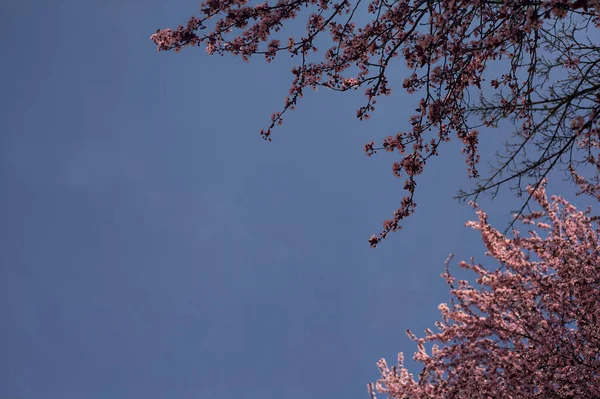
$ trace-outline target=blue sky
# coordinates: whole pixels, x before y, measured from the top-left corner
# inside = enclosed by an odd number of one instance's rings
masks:
[[[372,120],[360,123],[353,117],[363,98],[360,92],[345,95],[322,90],[308,95],[268,144],[257,133],[281,105],[291,82],[290,63],[284,60],[268,65],[259,59],[249,64],[230,57],[209,57],[199,48],[177,53],[157,53],[148,37],[158,28],[181,24],[199,5],[198,0],[148,1],[63,1],[4,2],[0,7],[3,34],[2,117],[0,188],[1,330],[0,397],[20,399],[247,398],[367,398],[366,384],[377,379],[376,360],[385,356],[392,364],[399,350],[411,357],[415,347],[404,335],[408,327],[419,333],[438,319],[437,305],[448,299],[448,290],[440,276],[448,254],[485,261],[479,235],[462,225],[475,217],[470,208],[452,199],[458,188],[470,188],[458,143],[451,143],[419,180],[418,209],[401,233],[392,236],[374,251],[366,242],[400,201],[402,181],[391,175],[392,155],[364,156],[363,143],[390,135],[406,126],[415,100],[398,90],[381,103]],[[503,227],[515,202],[508,194],[494,202],[482,201],[493,222]],[[507,132],[493,130],[483,145],[483,157],[491,155]]]

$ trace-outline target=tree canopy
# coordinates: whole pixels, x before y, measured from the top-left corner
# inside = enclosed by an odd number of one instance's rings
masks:
[[[292,71],[293,80],[282,109],[272,115],[270,125],[260,133],[270,142],[274,127],[281,124],[285,113],[297,105],[306,88],[326,87],[341,92],[361,88],[365,89],[366,101],[356,112],[359,119],[369,118],[375,109],[377,97],[391,94],[388,76],[404,63],[407,77],[401,86],[415,98],[415,115],[378,144],[370,142],[364,146],[370,156],[380,150],[397,153],[398,159],[392,165],[393,174],[404,179],[406,194],[380,233],[368,240],[374,247],[391,232],[399,230],[403,220],[414,212],[417,177],[453,135],[462,142],[468,176],[477,180],[472,190],[459,192],[458,197],[476,199],[481,192],[496,193],[500,186],[509,184],[520,193],[526,184],[539,185],[552,169],[562,165],[572,169],[589,162],[597,169],[598,127],[597,117],[600,98],[599,47],[588,38],[590,31],[600,27],[600,6],[597,0],[400,0],[341,0],[276,0],[253,5],[246,0],[207,0],[202,3],[199,16],[192,16],[186,24],[173,29],[158,30],[151,38],[160,50],[180,50],[184,47],[203,46],[209,54],[233,54],[247,60],[256,55],[264,56],[269,63],[282,53],[299,60]],[[478,144],[488,129],[503,119],[513,119],[515,130],[507,138],[507,148],[499,152],[499,163],[490,173],[480,174]],[[305,17],[307,30],[303,36],[282,37],[280,30],[292,19]],[[496,62],[506,62],[506,69],[498,76],[488,76],[489,66]],[[361,12],[370,14],[370,21],[360,27],[355,21]],[[327,40],[330,46],[323,52],[314,45],[317,40]]]
[[[368,241],[374,247],[391,232],[400,230],[402,221],[414,212],[417,177],[452,137],[460,139],[469,177],[477,180],[472,191],[459,191],[459,198],[474,199],[483,192],[495,193],[505,184],[528,195],[514,221],[533,227],[525,237],[515,229],[511,238],[490,226],[485,213],[476,206],[478,220],[467,225],[480,231],[489,256],[499,262],[500,268],[488,268],[473,261],[459,264],[476,275],[476,284],[454,278],[447,267],[443,275],[451,289],[452,303],[439,305],[442,318],[436,325],[438,332],[427,330],[424,338],[408,332],[419,348],[413,358],[424,366],[417,379],[407,371],[400,353],[397,366],[389,368],[383,359],[379,363],[381,378],[369,387],[372,394],[385,393],[396,399],[538,398],[583,399],[600,398],[600,230],[597,217],[578,210],[560,196],[547,197],[545,189],[548,173],[561,165],[583,192],[600,201],[600,128],[600,49],[590,38],[590,32],[600,27],[600,2],[596,0],[454,0],[276,0],[252,5],[246,0],[207,0],[201,4],[200,17],[192,16],[186,25],[158,31],[150,37],[161,51],[204,45],[208,54],[233,54],[247,60],[261,54],[269,63],[282,53],[296,59],[292,84],[281,110],[273,114],[269,126],[260,133],[270,142],[274,128],[283,122],[284,113],[295,108],[307,88],[323,87],[342,92],[363,88],[367,100],[355,114],[361,119],[371,117],[379,96],[391,94],[390,75],[403,63],[407,74],[401,87],[414,97],[415,112],[404,125],[377,144],[369,141],[364,148],[369,157],[379,151],[395,153],[398,158],[392,165],[393,174],[404,179],[405,196],[380,233]],[[480,174],[478,145],[489,130],[504,120],[513,121],[506,148],[498,153],[498,165],[487,175]],[[307,30],[303,36],[282,37],[281,30],[289,20],[305,17]],[[369,21],[361,26],[355,22],[359,13],[368,13]],[[321,52],[314,43],[325,37],[330,46]],[[507,65],[498,75],[490,69],[495,62]],[[538,204],[540,211],[526,211],[530,200]],[[583,169],[593,174],[583,178]]]
[[[417,381],[404,366],[402,352],[398,358],[398,365],[390,368],[383,359],[378,363],[382,378],[369,387],[373,397],[377,391],[393,398],[429,399],[530,398],[590,399],[600,397],[600,257],[600,229],[589,214],[578,210],[559,196],[546,197],[544,180],[537,189],[530,187],[528,191],[542,210],[518,217],[521,222],[542,232],[531,231],[524,237],[516,231],[511,239],[489,225],[486,214],[477,208],[478,220],[467,224],[480,232],[490,257],[500,264],[499,268],[488,268],[473,261],[460,263],[461,267],[470,270],[476,277],[476,284],[454,279],[447,266],[443,276],[451,287],[452,303],[438,306],[443,320],[436,323],[438,332],[427,330],[425,336],[418,338],[409,331],[409,335],[419,346],[413,358],[424,366]],[[432,345],[428,352],[425,345]]]

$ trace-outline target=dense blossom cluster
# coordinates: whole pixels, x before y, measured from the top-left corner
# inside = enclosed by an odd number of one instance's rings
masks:
[[[462,143],[469,177],[478,178],[480,126],[493,126],[502,118],[512,117],[520,121],[517,135],[521,140],[507,154],[507,160],[491,178],[483,181],[473,193],[493,189],[511,179],[531,178],[538,184],[550,169],[567,158],[570,167],[575,164],[570,152],[575,147],[590,155],[598,136],[597,118],[600,101],[600,78],[597,46],[592,43],[581,43],[576,34],[583,29],[600,27],[600,5],[598,0],[386,0],[368,0],[366,10],[373,18],[362,27],[353,22],[363,0],[275,0],[253,5],[246,0],[207,0],[202,3],[199,17],[192,17],[185,26],[157,31],[151,38],[161,50],[179,50],[183,47],[205,45],[209,54],[231,53],[247,60],[260,53],[269,62],[282,52],[300,60],[293,70],[293,81],[282,111],[273,114],[270,126],[261,132],[265,139],[271,140],[272,128],[282,123],[285,112],[294,108],[306,89],[321,86],[340,91],[364,88],[367,102],[357,110],[357,118],[368,118],[375,108],[377,97],[390,94],[389,67],[400,58],[410,71],[403,84],[405,90],[418,96],[416,112],[410,119],[410,125],[384,140],[380,148],[373,141],[364,146],[368,156],[380,150],[398,153],[400,160],[392,165],[394,174],[405,179],[406,195],[390,220],[385,221],[383,231],[369,240],[373,247],[391,231],[400,230],[402,220],[414,212],[416,180],[426,164],[454,134]],[[284,38],[278,33],[287,21],[298,17],[308,11],[305,36]],[[473,104],[469,90],[481,90],[487,79],[486,89],[495,89],[499,97],[494,102],[481,100],[481,104]],[[489,63],[502,61],[510,65],[503,74],[489,79],[483,76]],[[522,161],[514,172],[509,170],[520,154],[524,154],[526,145],[533,145],[540,158]],[[328,36],[331,44],[318,59],[315,41]],[[562,77],[551,86],[545,86],[548,77],[557,67]],[[545,61],[540,57],[542,47],[556,59]],[[474,126],[468,116],[477,113],[482,124]],[[561,23],[575,16],[580,23],[573,25]]]
[[[403,365],[403,353],[398,355],[398,365],[390,368],[383,359],[378,363],[382,378],[368,387],[374,397],[377,391],[398,399],[493,399],[497,398],[584,399],[600,398],[600,245],[600,230],[588,212],[578,211],[562,197],[553,196],[548,200],[543,183],[537,190],[530,188],[531,195],[543,210],[519,217],[524,224],[534,226],[541,234],[531,230],[526,238],[516,232],[510,239],[489,225],[484,212],[477,209],[478,221],[466,224],[480,231],[489,255],[500,263],[501,268],[489,269],[474,262],[461,262],[460,266],[471,271],[477,276],[476,285],[456,280],[448,270],[448,263],[443,276],[451,287],[452,303],[438,306],[443,320],[436,324],[438,332],[427,330],[424,337],[418,338],[409,331],[409,335],[417,344],[418,349],[413,358],[424,366],[417,380]],[[597,196],[588,185],[583,190]]]

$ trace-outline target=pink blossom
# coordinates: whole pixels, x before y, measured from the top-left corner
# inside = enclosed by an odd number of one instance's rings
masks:
[[[543,167],[557,165],[556,158],[572,166],[569,150],[577,145],[589,159],[592,150],[600,148],[595,117],[600,110],[600,100],[590,105],[591,95],[598,92],[595,76],[600,76],[599,47],[575,40],[576,23],[569,25],[572,30],[564,34],[557,32],[558,20],[576,15],[588,29],[600,28],[600,5],[598,0],[512,0],[490,1],[466,0],[368,0],[364,10],[360,9],[361,3],[353,0],[269,0],[263,3],[251,3],[247,0],[206,0],[201,3],[199,16],[192,16],[187,23],[176,28],[159,30],[150,37],[160,51],[174,50],[206,44],[207,53],[213,55],[228,53],[248,61],[255,55],[261,55],[270,63],[282,54],[292,57],[296,63],[292,70],[292,85],[281,109],[261,133],[265,140],[271,141],[273,128],[282,124],[284,114],[297,106],[307,87],[316,90],[320,85],[340,92],[364,87],[365,100],[355,114],[361,120],[371,118],[376,108],[378,96],[391,94],[390,73],[406,66],[402,88],[414,95],[415,113],[407,120],[402,132],[385,139],[380,147],[368,142],[364,151],[370,156],[382,149],[395,154],[393,173],[399,177],[401,168],[409,178],[404,184],[407,195],[394,213],[392,224],[378,234],[377,243],[391,231],[397,231],[404,219],[412,214],[416,205],[413,198],[418,176],[429,162],[453,136],[461,142],[468,177],[479,178],[479,141],[482,135],[467,115],[479,115],[484,126],[496,126],[501,118],[519,118],[517,135],[533,145],[545,149],[548,136],[555,159],[541,157],[536,170],[527,169],[537,160],[522,163],[511,179],[543,173]],[[555,95],[547,95],[548,86],[535,84],[544,81],[542,49],[561,59],[548,70],[568,76],[553,88]],[[304,34],[281,38],[280,30],[301,14],[304,18]],[[473,101],[487,79],[484,88],[495,90],[498,100],[483,102],[482,106]],[[502,61],[509,64],[500,72],[487,76],[489,64]],[[571,125],[577,139],[565,139],[560,131]],[[506,159],[516,159],[526,151],[523,147],[516,146],[518,154],[506,153]],[[355,16],[364,11],[370,18],[360,25]],[[481,190],[494,190],[496,182],[492,181]],[[323,51],[317,49],[316,43],[323,43]]]
[[[593,222],[588,210],[582,213],[561,197],[553,196],[549,201],[545,192],[545,181],[538,189],[530,188],[542,210],[522,217],[528,220],[546,219],[548,223],[539,223],[547,231],[543,237],[532,230],[526,238],[515,232],[513,238],[508,238],[490,226],[483,211],[477,210],[478,220],[467,224],[480,232],[490,257],[501,265],[497,268],[488,268],[473,261],[459,264],[476,275],[476,286],[464,281],[457,282],[449,273],[449,258],[443,275],[451,288],[452,304],[439,304],[443,322],[437,322],[438,332],[426,331],[426,335],[420,338],[409,332],[409,337],[418,344],[413,359],[423,365],[417,381],[403,365],[404,356],[400,353],[397,366],[390,368],[383,359],[378,362],[381,378],[369,386],[370,394],[383,393],[394,399],[491,398],[556,398],[587,399],[600,397],[600,305],[600,227]],[[429,353],[426,349],[426,344],[434,345]]]

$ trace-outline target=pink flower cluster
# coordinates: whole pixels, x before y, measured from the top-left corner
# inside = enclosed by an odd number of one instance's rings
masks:
[[[427,329],[424,337],[418,338],[409,331],[409,336],[418,344],[413,359],[422,364],[423,368],[417,380],[404,366],[402,352],[398,357],[398,365],[390,368],[382,358],[378,363],[382,378],[368,386],[372,396],[379,392],[396,399],[442,399],[537,398],[588,399],[600,397],[600,248],[600,229],[588,211],[583,213],[559,196],[547,197],[543,183],[537,190],[528,189],[542,210],[519,218],[526,224],[535,226],[541,234],[533,230],[525,237],[514,231],[513,238],[509,238],[490,226],[485,213],[477,207],[478,220],[466,224],[480,232],[490,257],[499,262],[501,268],[489,269],[472,261],[459,264],[477,276],[476,284],[456,280],[448,270],[449,258],[443,276],[451,287],[452,303],[439,305],[442,320],[436,323],[437,333]],[[598,185],[583,186],[584,191],[598,198]]]

